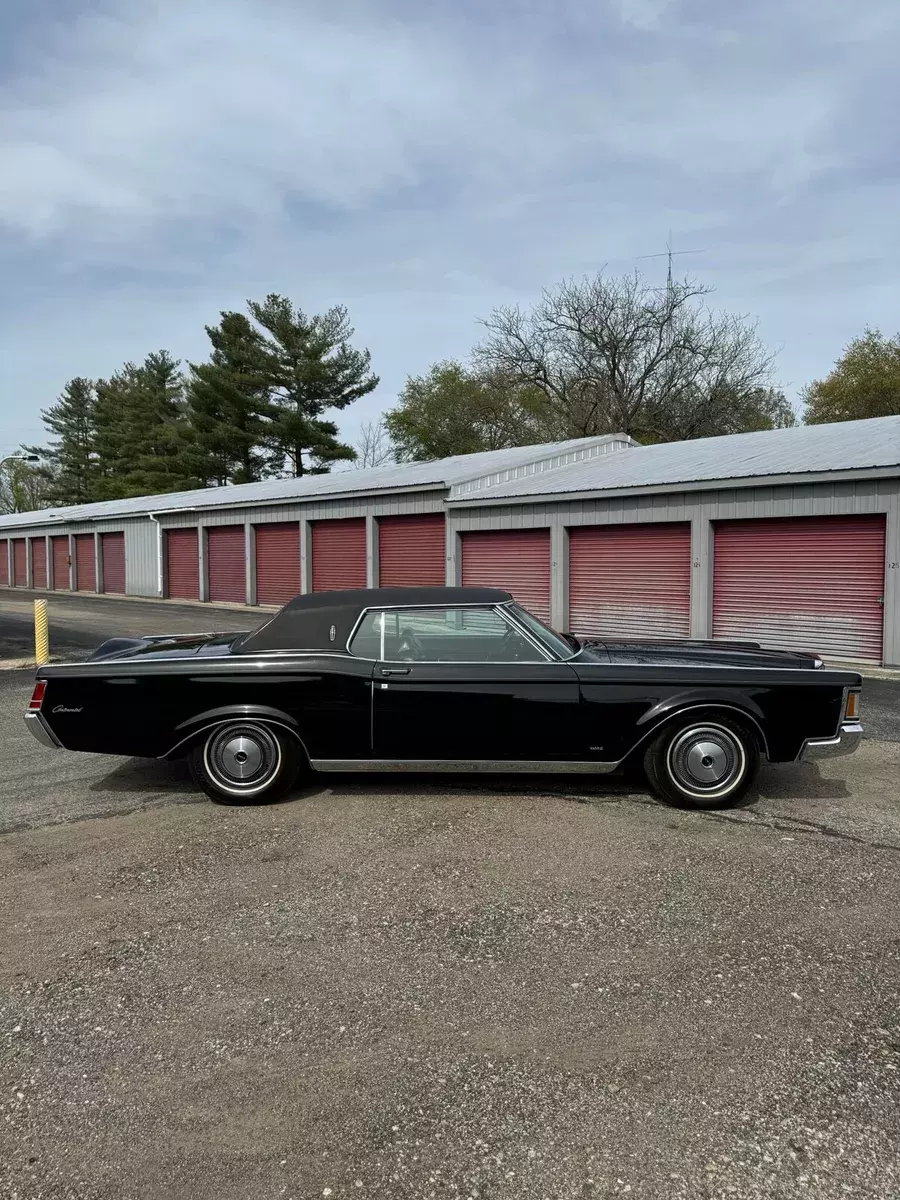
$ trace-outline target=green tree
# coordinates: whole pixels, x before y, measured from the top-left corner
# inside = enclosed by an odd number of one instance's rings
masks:
[[[212,346],[209,361],[191,365],[186,400],[186,419],[193,433],[193,442],[187,458],[191,468],[204,485],[253,482],[261,477],[266,462],[260,448],[265,431],[264,415],[268,410],[270,354],[263,336],[242,313],[222,311],[219,325],[205,327]]]
[[[178,491],[197,486],[199,480],[190,472],[189,451],[192,444],[191,431],[185,420],[184,401],[184,380],[177,363],[165,350],[149,354],[140,366],[128,362],[108,380],[98,380],[96,386],[97,453],[101,478],[98,487],[101,497],[108,499]]]
[[[366,350],[356,350],[349,344],[354,332],[348,321],[346,308],[337,305],[322,315],[307,316],[282,295],[270,294],[263,303],[248,302],[249,312],[264,332],[266,347],[265,369],[268,382],[267,425],[265,436],[270,468],[279,473],[287,462],[292,475],[327,472],[335,461],[355,459],[355,449],[339,441],[336,423],[321,418],[328,409],[342,410],[374,389],[380,380],[370,372],[371,354]]]
[[[422,461],[456,455],[530,444],[553,437],[552,417],[541,393],[535,388],[508,381],[496,372],[469,370],[459,362],[450,360],[435,364],[426,375],[408,378],[396,407],[385,414],[384,420],[397,461]]]
[[[888,339],[877,330],[867,329],[863,335],[850,342],[826,378],[812,382],[802,391],[805,423],[810,424],[845,421],[900,414],[900,333]]]
[[[96,450],[96,398],[93,381],[77,376],[68,382],[54,405],[42,412],[42,419],[49,432],[55,436],[48,447],[28,448],[41,456],[52,472],[46,495],[50,503],[62,505],[83,504],[97,498],[98,468]]]
[[[710,312],[703,300],[710,290],[686,278],[657,289],[637,275],[609,279],[602,274],[580,280],[568,280],[548,291],[529,311],[510,306],[495,310],[484,323],[488,334],[475,352],[478,364],[540,390],[553,417],[557,437],[576,437],[623,432],[642,442],[668,441],[796,423],[789,405],[776,402],[772,384],[772,360],[758,337],[755,324],[740,315]]]

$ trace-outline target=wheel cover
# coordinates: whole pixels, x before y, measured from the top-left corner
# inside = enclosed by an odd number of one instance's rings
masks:
[[[277,737],[267,727],[250,724],[233,724],[214,731],[207,740],[203,756],[204,766],[209,777],[217,788],[232,795],[252,796],[265,789],[277,775],[282,765],[282,750]]]
[[[711,723],[705,723],[684,729],[674,736],[667,751],[666,762],[669,775],[679,790],[694,798],[711,799],[725,797],[740,784],[747,771],[747,755],[740,738],[728,728]]]

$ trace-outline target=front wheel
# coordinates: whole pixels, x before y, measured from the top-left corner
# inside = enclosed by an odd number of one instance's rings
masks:
[[[214,802],[227,805],[260,804],[277,800],[292,786],[298,774],[301,758],[299,747],[293,739],[270,726],[254,722],[236,721],[216,728],[189,753],[189,764],[193,780]]]
[[[649,746],[644,757],[644,768],[652,789],[664,801],[677,806],[708,809],[733,806],[744,797],[754,782],[760,763],[759,751],[753,733],[737,720],[711,713],[708,718],[677,722],[664,730]]]

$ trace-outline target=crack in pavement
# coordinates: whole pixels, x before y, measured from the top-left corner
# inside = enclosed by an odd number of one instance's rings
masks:
[[[863,836],[852,834],[821,822],[812,821],[801,818],[769,819],[751,814],[746,817],[720,812],[705,811],[699,814],[703,819],[724,822],[746,826],[762,826],[780,831],[812,835],[816,834],[834,839],[867,846],[874,849],[900,852],[900,845],[871,839]]]

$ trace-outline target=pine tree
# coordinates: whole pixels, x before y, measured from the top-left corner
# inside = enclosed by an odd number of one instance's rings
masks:
[[[97,448],[101,477],[99,489],[104,499],[180,491],[199,485],[188,461],[192,440],[184,409],[184,381],[177,362],[165,351],[150,353],[139,367],[129,362],[108,380],[97,381]]]
[[[263,337],[242,313],[222,312],[220,324],[205,327],[212,346],[209,362],[191,365],[186,400],[186,418],[193,432],[193,443],[187,459],[192,470],[205,485],[252,482],[261,478],[265,461],[259,448],[264,426],[263,415],[267,407],[268,389],[266,375],[267,353]]]
[[[293,475],[326,473],[335,461],[354,459],[354,448],[338,441],[336,423],[320,419],[327,409],[341,409],[373,390],[380,380],[370,372],[371,355],[367,350],[357,351],[349,344],[353,334],[344,306],[335,306],[322,315],[307,316],[284,297],[270,293],[264,303],[248,302],[249,312],[266,333],[265,367],[270,387],[266,412],[269,422],[265,435],[270,469],[279,473],[287,462]]]
[[[42,412],[42,420],[50,433],[57,436],[48,447],[27,448],[32,452],[39,454],[49,468],[47,498],[48,502],[57,505],[83,504],[97,498],[98,468],[96,450],[96,398],[93,381],[77,376],[68,382],[54,405]]]

